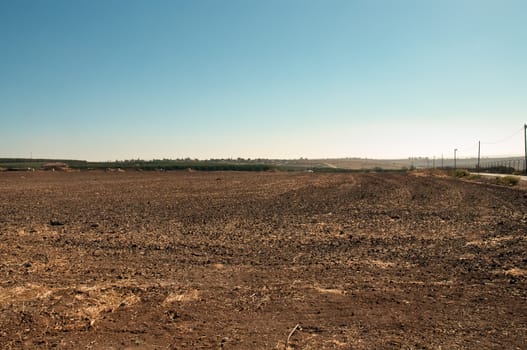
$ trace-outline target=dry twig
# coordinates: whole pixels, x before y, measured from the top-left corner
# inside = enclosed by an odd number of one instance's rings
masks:
[[[292,330],[289,335],[286,341],[285,348],[287,350],[288,348],[289,341],[291,337],[294,333],[300,326],[300,324],[297,324]]]

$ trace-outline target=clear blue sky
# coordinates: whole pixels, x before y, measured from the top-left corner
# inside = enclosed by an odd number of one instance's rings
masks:
[[[450,155],[457,146],[459,157],[475,156],[477,140],[487,142],[482,148],[483,155],[522,154],[522,126],[527,120],[527,1],[401,0],[334,0],[189,0],[185,1],[133,0],[0,0],[0,157],[57,157],[96,160],[169,158],[256,157],[280,158],[353,157],[387,158]]]

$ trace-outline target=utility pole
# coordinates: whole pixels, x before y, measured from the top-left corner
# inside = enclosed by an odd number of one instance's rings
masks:
[[[458,150],[456,147],[454,150],[454,170],[458,169],[457,168],[456,163],[456,154]]]
[[[478,141],[478,156],[477,171],[479,174],[480,170],[480,141]]]
[[[442,152],[441,159],[441,168],[444,169],[444,157]]]
[[[524,124],[524,133],[525,151],[525,173],[527,176],[527,124]]]

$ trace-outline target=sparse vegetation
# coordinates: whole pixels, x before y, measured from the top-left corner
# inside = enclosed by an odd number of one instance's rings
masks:
[[[451,170],[447,173],[451,176],[468,180],[475,180],[480,178],[480,175],[472,173],[469,170],[465,169],[457,169],[455,170]]]
[[[459,178],[466,178],[470,176],[471,175],[469,171],[465,169],[456,169],[450,171],[450,175]]]
[[[514,186],[518,184],[520,180],[520,178],[515,176],[505,176],[501,177],[496,177],[496,182],[498,185],[509,186]]]

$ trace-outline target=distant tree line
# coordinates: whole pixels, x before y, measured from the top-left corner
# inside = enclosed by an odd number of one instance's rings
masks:
[[[246,159],[242,158],[230,159],[217,159],[201,160],[188,158],[180,159],[156,159],[150,160],[134,159],[99,162],[92,162],[83,160],[45,159],[4,158],[0,160],[0,169],[7,170],[17,170],[44,169],[46,164],[52,162],[58,162],[66,164],[68,168],[80,170],[116,170],[114,169],[149,171],[160,171],[183,170],[191,169],[198,171],[256,171],[256,172],[277,170],[284,171],[300,171],[333,173],[340,172],[403,172],[410,169],[403,168],[396,170],[389,170],[378,167],[371,169],[349,169],[301,164],[284,160],[258,159]]]

